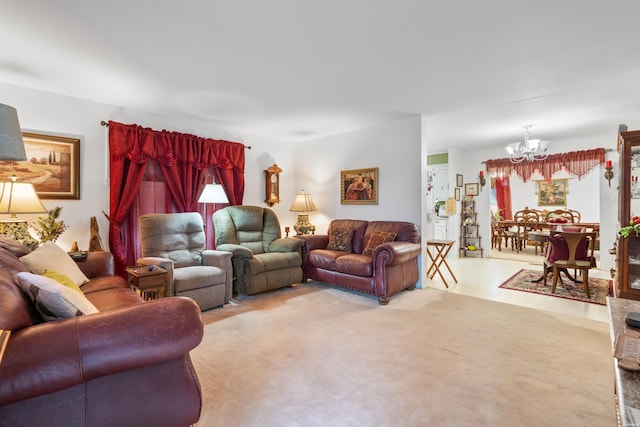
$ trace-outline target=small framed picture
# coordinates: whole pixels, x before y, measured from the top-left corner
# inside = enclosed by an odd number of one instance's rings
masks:
[[[457,187],[454,189],[455,199],[457,201],[461,200],[460,199],[460,189],[461,188]]]
[[[479,192],[479,187],[478,183],[469,183],[465,184],[465,195],[470,196],[478,196]]]
[[[456,186],[458,187],[462,187],[463,185],[463,175],[461,174],[456,174]]]

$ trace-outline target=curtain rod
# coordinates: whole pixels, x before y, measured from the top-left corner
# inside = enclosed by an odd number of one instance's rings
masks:
[[[110,126],[109,125],[109,123],[103,120],[101,122],[100,120],[100,125],[106,127]],[[245,148],[251,150],[252,148],[252,146],[249,146],[245,145]]]

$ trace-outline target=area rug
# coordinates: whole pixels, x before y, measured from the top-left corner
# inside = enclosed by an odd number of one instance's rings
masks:
[[[555,293],[551,293],[552,287],[552,275],[549,274],[546,287],[542,281],[534,282],[541,277],[541,270],[534,270],[522,269],[515,274],[510,278],[499,286],[500,288],[509,289],[540,294],[586,302],[602,305],[606,305],[606,298],[610,293],[611,280],[590,277],[589,281],[590,299],[585,296],[583,283],[575,283],[561,275],[563,283],[558,283],[556,289]]]

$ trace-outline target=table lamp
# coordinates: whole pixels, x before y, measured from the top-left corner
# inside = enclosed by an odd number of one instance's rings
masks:
[[[293,212],[299,212],[295,226],[294,224],[294,229],[298,235],[313,234],[316,227],[309,222],[308,212],[318,211],[312,199],[310,194],[306,194],[303,189],[302,192],[297,194],[293,204],[289,210]]]
[[[17,182],[17,178],[15,175],[11,177],[11,181],[5,181],[0,183],[0,214],[10,214],[9,218],[0,221],[0,234],[13,236],[17,240],[21,241],[28,246],[34,248],[38,245],[38,241],[33,238],[29,233],[27,224],[27,220],[18,218],[16,214],[35,214],[46,213],[47,209],[42,204],[32,183]]]

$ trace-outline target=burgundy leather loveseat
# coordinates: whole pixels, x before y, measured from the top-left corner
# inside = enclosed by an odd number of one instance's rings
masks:
[[[303,248],[303,266],[305,278],[337,285],[377,296],[380,304],[386,305],[393,295],[405,289],[414,290],[419,277],[418,257],[421,253],[420,234],[415,225],[409,222],[391,221],[369,221],[341,219],[331,221],[326,235],[307,235],[297,236],[306,242]]]
[[[129,286],[123,278],[113,275],[113,258],[110,252],[89,252],[87,260],[77,263],[90,281],[80,287],[86,297],[100,312],[45,322],[24,292],[18,286],[17,272],[28,271],[19,257],[30,251],[24,245],[3,236],[0,240],[0,328],[11,332],[0,366],[0,426],[189,426],[199,419],[201,408],[201,390],[188,353],[200,343],[203,333],[203,323],[198,305],[190,299],[177,297],[145,302]]]

